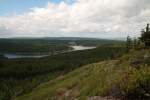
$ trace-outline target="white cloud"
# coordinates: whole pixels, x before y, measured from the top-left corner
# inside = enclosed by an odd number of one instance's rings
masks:
[[[50,37],[57,36],[69,36],[96,37],[103,38],[122,37],[126,37],[128,34],[132,36],[138,36],[139,34],[140,29],[149,21],[150,21],[150,0],[77,0],[75,3],[71,4],[71,5],[65,2],[61,2],[60,4],[56,4],[49,2],[46,7],[42,8],[32,8],[32,10],[21,15],[14,15],[7,17],[0,17],[0,37],[5,37],[30,36],[46,36]],[[68,0],[65,1],[69,2]]]

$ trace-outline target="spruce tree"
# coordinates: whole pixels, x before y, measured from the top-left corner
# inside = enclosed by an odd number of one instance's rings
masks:
[[[146,29],[142,29],[141,34],[142,32],[140,40],[144,43],[146,47],[150,47],[150,30],[149,25],[148,23]]]
[[[131,48],[132,44],[131,46],[132,42],[132,38],[131,40],[130,36],[127,36],[126,46],[127,48],[127,52],[129,52]]]

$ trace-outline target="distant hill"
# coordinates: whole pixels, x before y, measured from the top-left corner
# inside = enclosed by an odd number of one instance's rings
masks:
[[[120,58],[113,60],[108,60],[97,63],[90,64],[77,69],[70,73],[66,75],[58,77],[58,78],[40,85],[36,88],[30,93],[24,95],[17,98],[14,99],[16,100],[74,100],[75,98],[78,100],[93,100],[92,98],[98,98],[94,100],[106,100],[105,96],[112,98],[116,98],[120,99],[123,98],[126,100],[130,99],[131,100],[150,100],[150,50],[146,49],[148,50],[134,51],[133,51],[128,54],[127,54]]]
[[[0,38],[1,39],[42,39],[55,40],[124,40],[124,38],[117,38],[109,39],[95,38],[81,37],[14,37],[12,38]]]
[[[56,51],[66,51],[72,49],[71,47],[70,49],[70,42],[74,42],[76,45],[91,46],[98,46],[108,44],[112,45],[113,44],[119,44],[121,45],[126,43],[124,41],[112,40],[99,39],[93,38],[87,38],[71,37],[46,37],[44,38],[6,38],[0,39],[0,53],[28,53],[32,54],[38,53],[42,53],[46,54],[53,53]]]

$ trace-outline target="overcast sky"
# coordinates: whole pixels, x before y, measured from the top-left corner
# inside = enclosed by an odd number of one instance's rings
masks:
[[[133,36],[139,36],[141,28],[144,28],[147,23],[150,22],[150,0],[0,0],[0,38],[9,37],[86,37],[109,38],[123,38],[128,35]]]

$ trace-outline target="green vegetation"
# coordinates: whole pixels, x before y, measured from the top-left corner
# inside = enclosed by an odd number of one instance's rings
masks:
[[[148,23],[145,31],[143,28],[142,33],[141,38],[140,38],[143,43],[144,41],[145,46],[150,46],[150,30],[149,25]]]
[[[129,37],[131,36],[127,36],[127,40],[126,45],[127,51],[128,53],[131,49],[138,50],[145,48],[149,48],[150,46],[150,31],[149,24],[146,25],[148,26],[144,29],[142,29],[141,33],[141,37],[137,38],[133,38],[133,39]]]
[[[87,100],[88,98],[92,98],[96,96],[99,99],[107,96],[110,97],[128,100],[138,100],[145,99],[149,100],[150,98],[150,50],[143,48],[137,39],[132,40],[129,36],[127,39],[126,47],[124,42],[120,41],[112,41],[92,39],[70,38],[73,40],[62,38],[61,40],[60,38],[56,40],[47,38],[40,40],[32,39],[27,41],[27,39],[20,40],[16,39],[10,40],[1,39],[2,44],[6,45],[0,45],[0,47],[5,47],[2,49],[0,49],[1,54],[0,57],[0,100],[52,100],[68,100],[72,99]],[[41,58],[30,58],[12,59],[8,59],[3,56],[3,53],[44,53],[51,52],[55,53],[59,51],[64,51],[70,49],[69,45],[75,43],[76,45],[97,46],[97,48],[89,50],[79,51],[75,51],[63,53],[59,53],[56,55],[52,55],[47,57]],[[18,51],[18,47],[22,47],[22,49]],[[25,46],[21,46],[23,42]]]
[[[126,44],[127,48],[127,52],[129,52],[132,46],[131,43],[132,45],[132,39],[128,36],[127,35],[127,40]]]
[[[1,59],[0,62],[1,66],[0,67],[0,99],[3,100],[9,100],[10,98],[22,95],[31,91],[40,84],[47,81],[54,79],[59,76],[65,75],[67,73],[84,65],[100,61],[107,60],[118,57],[125,53],[125,47],[123,46],[118,46],[118,44],[116,45],[111,45],[113,46],[105,45],[101,46],[95,49],[90,50],[78,51],[71,52],[55,55],[50,56],[48,57],[37,59],[30,58],[26,59]]]
[[[141,100],[145,99],[149,100],[150,98],[150,51],[148,50],[142,50],[140,51],[133,51],[128,54],[127,54],[120,58],[115,60],[102,61],[102,62],[90,64],[77,69],[72,72],[68,73],[67,75],[61,76],[55,79],[48,82],[42,84],[36,88],[30,93],[24,95],[17,98],[13,98],[16,100],[68,100],[77,98],[78,99],[87,100],[87,98],[90,98],[96,96],[109,96],[127,99],[136,100]]]
[[[44,53],[49,54],[50,52],[50,54],[57,51],[65,51],[71,49],[66,42],[66,41],[49,40],[47,40],[49,39],[0,39],[0,53],[15,53],[13,54],[17,53],[28,54],[41,53],[39,54]]]
[[[107,40],[100,39],[80,38],[37,38],[25,39],[27,38],[21,39],[14,38],[10,39],[0,39],[0,53],[10,53],[14,54],[18,53],[23,54],[52,54],[56,52],[66,51],[72,49],[70,46],[69,48],[70,42],[74,42],[76,45],[91,46],[96,46],[108,44],[122,44],[125,42],[123,41]]]

